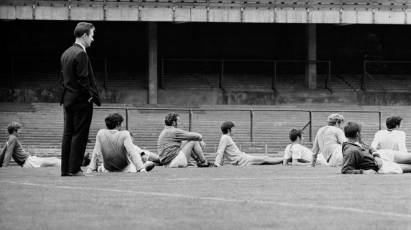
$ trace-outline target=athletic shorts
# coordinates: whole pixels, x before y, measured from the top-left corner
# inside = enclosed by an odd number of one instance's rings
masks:
[[[179,151],[178,155],[167,165],[166,166],[166,167],[173,168],[179,168],[186,167],[188,166],[188,162],[186,157],[184,153],[185,152]]]
[[[61,164],[61,160],[59,158],[53,157],[45,157],[29,156],[25,161],[22,167],[27,168],[38,168],[44,166],[58,166]]]
[[[138,172],[137,171],[137,170],[134,164],[133,163],[129,163],[123,170],[117,172],[132,173]],[[104,164],[102,164],[102,165],[98,167],[98,172],[107,173],[112,172],[104,168]]]

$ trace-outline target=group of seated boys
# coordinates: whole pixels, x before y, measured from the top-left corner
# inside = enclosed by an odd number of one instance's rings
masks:
[[[340,114],[331,114],[328,118],[328,125],[321,128],[317,133],[312,150],[303,145],[303,134],[302,130],[292,129],[289,133],[289,138],[291,142],[285,149],[283,157],[275,157],[252,155],[242,152],[232,138],[235,133],[235,124],[230,121],[223,122],[221,126],[222,135],[218,147],[214,163],[208,162],[204,154],[205,144],[201,134],[194,132],[189,132],[179,128],[180,116],[176,113],[168,113],[165,118],[165,126],[159,136],[157,146],[158,155],[147,150],[139,148],[134,142],[132,134],[127,130],[123,130],[122,126],[123,118],[120,114],[114,113],[105,118],[106,128],[98,131],[92,155],[86,154],[84,163],[87,167],[87,173],[96,172],[147,172],[153,169],[156,164],[171,168],[183,168],[189,166],[191,160],[196,162],[197,167],[219,167],[226,163],[236,166],[289,164],[294,165],[314,165],[342,166],[341,173],[346,174],[395,173],[411,172],[411,154],[407,152],[405,145],[405,133],[399,130],[402,118],[397,116],[388,117],[386,123],[388,129],[378,131],[370,147],[361,140],[361,126],[354,122],[347,122],[343,127],[344,119]],[[13,121],[7,128],[9,135],[0,154],[0,167],[7,166],[12,157],[18,165],[27,168],[58,166],[62,165],[60,159],[53,157],[48,158],[32,156],[24,150],[18,138],[22,129],[21,125]]]

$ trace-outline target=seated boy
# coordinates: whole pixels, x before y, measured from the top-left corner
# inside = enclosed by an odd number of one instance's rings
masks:
[[[303,134],[301,130],[293,129],[291,129],[289,133],[289,138],[291,142],[291,144],[287,145],[286,150],[285,148],[283,159],[283,164],[286,165],[291,161],[291,165],[311,165],[311,164],[313,157],[313,152],[309,149],[302,145],[303,141]],[[327,164],[322,154],[318,154],[317,160],[316,164],[320,164],[327,165]]]
[[[343,143],[342,147],[343,155],[343,161],[342,174],[364,174],[381,173],[385,174],[390,173],[396,173],[411,172],[411,164],[399,164],[389,160],[380,158],[378,152],[374,149],[365,144],[361,140],[361,126],[354,122],[348,122],[344,129],[345,136],[348,138],[348,142]]]
[[[11,122],[7,128],[9,135],[7,139],[6,143],[0,155],[0,167],[4,166],[5,168],[9,163],[12,157],[16,163],[21,166],[25,168],[53,167],[61,166],[61,159],[54,157],[41,157],[33,156],[26,152],[23,148],[18,138],[21,134],[22,128],[21,124],[17,122]]]
[[[105,121],[107,129],[103,129],[99,130],[96,137],[96,141],[89,166],[88,165],[87,173],[97,170],[103,172],[143,172],[150,171],[154,166],[154,162],[147,161],[145,165],[142,158],[149,159],[158,159],[157,155],[141,149],[132,142],[132,138],[128,130],[123,131],[121,126],[124,118],[117,112],[106,117]],[[97,167],[97,160],[102,158],[102,164],[100,168]]]
[[[234,123],[230,121],[227,121],[221,124],[221,130],[223,134],[221,137],[217,152],[217,155],[215,159],[214,165],[218,167],[223,165],[224,159],[225,157],[228,161],[228,163],[236,166],[259,165],[267,164],[271,165],[280,164],[283,162],[282,158],[278,158],[263,156],[252,156],[243,152],[239,150],[235,143],[232,139],[232,136],[234,136]]]
[[[205,144],[202,139],[202,135],[198,133],[194,132],[188,132],[179,128],[181,124],[180,118],[179,114],[175,113],[168,113],[165,118],[165,127],[161,132],[158,139],[158,153],[160,158],[161,164],[167,167],[174,168],[183,168],[188,167],[188,161],[193,158],[197,163],[197,167],[211,167],[212,165],[207,160],[204,155],[203,151],[205,147]]]

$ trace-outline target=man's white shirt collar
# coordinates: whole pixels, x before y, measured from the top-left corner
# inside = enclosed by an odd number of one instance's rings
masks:
[[[76,42],[74,43],[77,44],[81,46],[85,52],[86,52],[86,51],[85,47],[80,43]]]

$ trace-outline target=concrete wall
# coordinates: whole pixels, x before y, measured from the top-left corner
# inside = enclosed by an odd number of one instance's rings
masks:
[[[341,103],[365,105],[411,105],[411,93],[381,92],[368,92],[364,93],[344,92],[332,94],[324,90],[274,93],[269,91],[261,92],[233,91],[222,91],[218,89],[203,90],[195,89],[189,89],[185,90],[179,89],[158,90],[158,103],[160,104],[192,106],[206,104],[210,105],[217,104],[227,104],[240,105],[242,104],[259,105],[292,104],[311,103]],[[54,102],[58,103],[61,93],[61,89],[51,88],[29,88],[17,89],[13,92],[4,88],[0,90],[0,102]],[[110,89],[101,91],[101,95],[103,99],[103,103],[115,103],[141,105],[147,105],[147,89]]]

